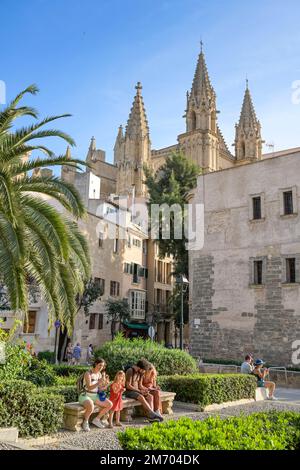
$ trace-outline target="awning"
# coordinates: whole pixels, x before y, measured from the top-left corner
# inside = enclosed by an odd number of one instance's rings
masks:
[[[126,321],[123,322],[123,323],[126,328],[133,329],[139,329],[148,330],[149,326],[147,323],[130,323]]]

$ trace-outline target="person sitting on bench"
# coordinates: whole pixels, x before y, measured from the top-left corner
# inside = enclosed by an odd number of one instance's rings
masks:
[[[160,395],[160,388],[157,384],[157,371],[154,365],[150,363],[150,369],[146,370],[143,376],[141,389],[146,391],[147,389],[153,398],[153,405],[152,405],[155,413],[161,416],[162,414],[162,409]]]
[[[150,421],[163,421],[163,418],[158,414],[153,411],[152,406],[153,400],[149,390],[143,389],[142,384],[142,379],[145,371],[150,369],[151,367],[150,363],[144,359],[142,359],[137,362],[137,364],[130,367],[126,370],[126,378],[125,385],[126,389],[125,396],[136,400],[140,402],[144,411],[148,417]]]
[[[275,387],[275,383],[270,381],[266,381],[265,378],[269,373],[269,369],[265,368],[262,367],[264,363],[264,361],[260,359],[257,359],[254,364],[254,369],[252,373],[252,374],[256,376],[257,380],[257,386],[266,388],[269,392],[268,400],[277,400],[274,396]]]

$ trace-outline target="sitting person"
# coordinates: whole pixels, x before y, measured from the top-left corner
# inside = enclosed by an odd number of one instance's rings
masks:
[[[247,354],[245,357],[245,359],[241,366],[241,373],[244,374],[252,374],[254,368],[253,363],[253,358],[251,354]]]
[[[104,396],[104,400],[100,400],[99,393],[104,392],[108,386],[108,377],[102,375],[102,372],[105,368],[105,361],[102,359],[96,359],[91,370],[86,372],[83,377],[83,382],[79,397],[79,403],[85,408],[84,419],[82,426],[84,431],[90,431],[89,424],[89,419],[94,410],[95,405],[99,407],[100,411],[97,416],[93,419],[92,423],[99,428],[104,428],[105,426],[101,420],[108,412],[112,408],[112,403]]]
[[[147,389],[143,389],[142,384],[142,379],[144,374],[146,370],[150,369],[150,363],[144,359],[142,359],[136,363],[138,364],[132,366],[127,369],[126,374],[126,379],[125,384],[126,390],[125,395],[127,398],[131,398],[135,399],[140,402],[144,411],[148,416],[150,421],[162,421],[163,419],[161,416],[154,412],[152,407],[153,399],[151,395]]]
[[[260,359],[257,359],[254,364],[254,369],[252,373],[252,374],[256,376],[257,380],[257,386],[260,387],[264,387],[268,389],[269,395],[267,399],[270,400],[277,400],[274,396],[275,387],[275,383],[270,381],[266,381],[265,378],[269,373],[269,369],[265,368],[262,367],[264,363],[264,361]]]
[[[110,400],[112,403],[112,407],[109,413],[109,428],[113,428],[113,421],[114,413],[116,416],[116,426],[122,427],[120,420],[120,413],[123,408],[123,404],[122,395],[125,390],[125,373],[122,371],[118,371],[115,378],[110,387]]]
[[[153,398],[153,409],[155,413],[161,416],[162,414],[162,409],[160,395],[160,388],[157,384],[157,372],[155,366],[152,364],[150,364],[150,369],[146,370],[142,378],[141,389],[144,390],[148,390],[150,394]]]

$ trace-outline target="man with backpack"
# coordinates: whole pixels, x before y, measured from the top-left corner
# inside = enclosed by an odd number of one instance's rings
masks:
[[[152,397],[148,390],[142,387],[142,381],[145,371],[151,369],[151,364],[145,359],[140,359],[136,365],[129,366],[125,368],[126,380],[125,386],[126,388],[125,396],[128,398],[132,398],[140,402],[145,413],[148,417],[150,421],[164,421],[161,415],[154,412],[151,405],[153,402]]]

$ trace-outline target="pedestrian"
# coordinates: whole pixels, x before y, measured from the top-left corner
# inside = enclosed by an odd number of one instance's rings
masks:
[[[73,360],[75,365],[79,365],[80,364],[81,354],[81,348],[80,343],[77,343],[73,350]]]

